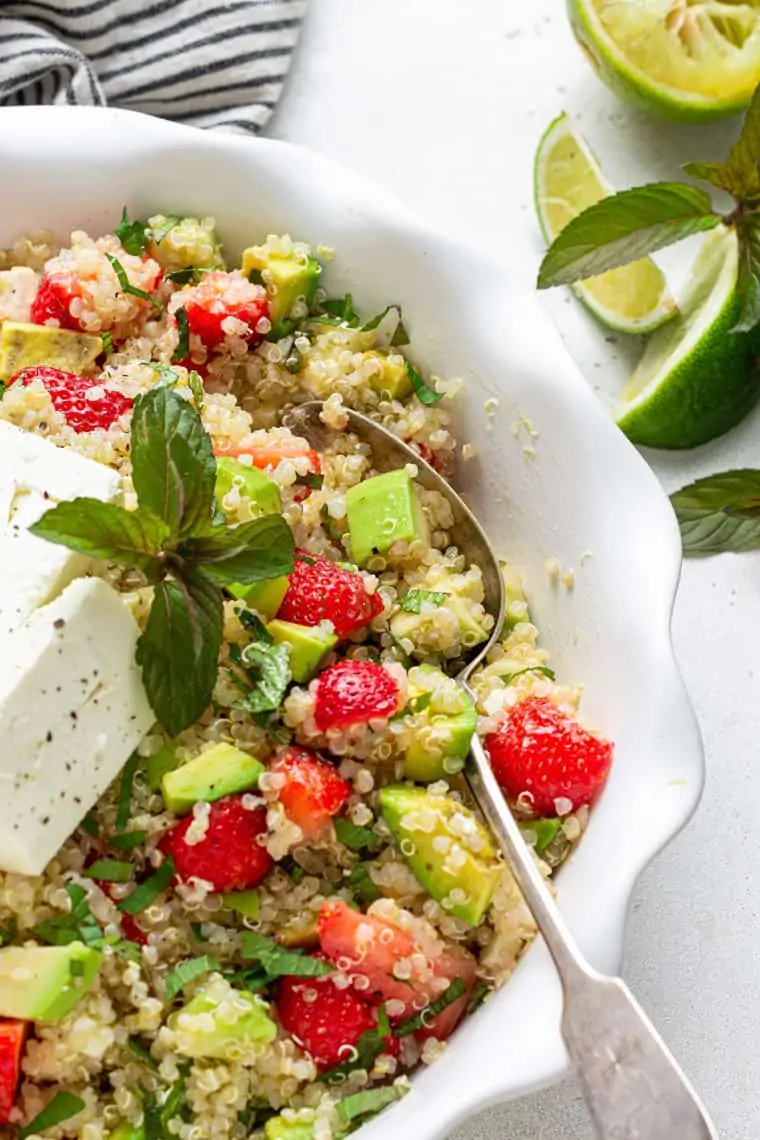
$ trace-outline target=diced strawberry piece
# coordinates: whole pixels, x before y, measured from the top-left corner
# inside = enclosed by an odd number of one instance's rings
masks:
[[[10,1123],[10,1114],[15,1104],[20,1074],[22,1056],[29,1028],[29,1022],[9,1019],[0,1021],[0,1124],[4,1125]]]
[[[443,473],[443,466],[437,453],[426,444],[420,442],[413,439],[407,439],[406,441],[421,457],[427,463],[440,473]]]
[[[326,1070],[350,1060],[354,1049],[362,1034],[376,1028],[378,1019],[377,1008],[350,988],[338,989],[331,975],[315,978],[285,977],[278,985],[277,1011],[281,1025],[313,1059],[321,1071]],[[389,1036],[387,1051],[395,1055],[398,1051],[398,1040]]]
[[[81,324],[70,314],[70,303],[78,293],[74,276],[69,273],[56,273],[42,277],[30,313],[30,322],[42,325],[56,325],[61,328],[81,332]]]
[[[398,1016],[404,1018],[416,1015],[427,1001],[433,1001],[443,993],[440,979],[445,978],[449,982],[461,977],[467,988],[464,994],[440,1013],[419,1033],[422,1037],[435,1036],[442,1040],[451,1033],[464,1012],[475,977],[475,961],[467,952],[449,948],[436,957],[425,959],[411,935],[393,924],[377,917],[359,913],[339,899],[323,903],[318,922],[318,934],[321,948],[327,957],[353,978],[367,978],[370,987],[360,989],[361,994],[370,994],[384,1001],[394,1000],[403,1003],[405,1011]],[[403,967],[404,979],[396,975],[400,961]]]
[[[536,816],[557,815],[556,800],[568,800],[574,810],[594,802],[604,786],[612,764],[613,745],[605,739],[594,735],[545,697],[529,697],[513,707],[501,725],[485,741],[495,776],[501,788],[512,801],[521,800]]]
[[[133,401],[119,392],[105,388],[94,378],[80,376],[51,366],[38,366],[23,369],[8,381],[9,387],[19,381],[25,387],[38,380],[44,385],[56,410],[64,415],[67,423],[75,432],[82,433],[108,428],[119,418],[132,408]]]
[[[212,350],[220,346],[228,335],[232,335],[252,344],[259,343],[265,334],[258,331],[259,322],[263,319],[269,320],[269,303],[265,289],[221,270],[208,272],[197,285],[188,287],[178,294],[187,315],[189,331],[200,339],[207,350]],[[223,326],[230,317],[241,325],[233,324],[229,329]]]
[[[277,757],[270,769],[285,776],[287,781],[278,791],[278,798],[290,820],[300,827],[306,837],[311,837],[323,829],[330,819],[341,811],[351,794],[351,785],[339,776],[333,765],[304,749],[288,748]]]
[[[388,671],[380,665],[367,660],[345,659],[329,667],[320,674],[316,686],[315,717],[317,728],[322,732],[334,727],[343,727],[393,715],[398,709],[399,691],[396,682]]]
[[[289,586],[277,615],[279,619],[307,626],[315,626],[326,620],[332,621],[337,637],[346,637],[369,624],[383,610],[383,603],[378,594],[369,595],[360,574],[347,570],[324,558],[311,555],[308,551],[297,550],[294,568],[289,577]]]
[[[266,811],[262,806],[251,809],[243,807],[243,796],[229,796],[211,804],[205,836],[195,844],[186,842],[187,832],[196,820],[192,814],[170,828],[161,840],[160,847],[166,856],[173,855],[178,878],[184,882],[194,877],[210,882],[215,891],[241,890],[255,886],[266,876],[273,864],[272,858],[258,840],[266,834]]]

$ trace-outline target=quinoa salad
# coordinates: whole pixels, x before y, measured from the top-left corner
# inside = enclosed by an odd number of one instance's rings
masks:
[[[414,313],[364,311],[360,291],[337,298],[328,289],[333,251],[281,236],[257,234],[239,259],[222,250],[214,220],[165,215],[131,219],[126,210],[106,237],[74,232],[64,248],[42,233],[0,251],[0,534],[6,594],[0,602],[0,776],[6,811],[0,829],[0,1137],[93,1140],[334,1140],[408,1093],[415,1068],[435,1062],[459,1024],[507,980],[535,932],[534,921],[474,805],[463,771],[473,732],[483,737],[495,773],[545,877],[552,875],[580,839],[612,765],[612,744],[578,718],[579,687],[554,676],[515,570],[504,561],[507,619],[471,683],[475,704],[453,680],[454,663],[493,635],[480,572],[453,546],[451,505],[416,481],[416,465],[378,473],[369,446],[349,433],[345,409],[362,411],[393,432],[447,479],[475,447],[452,433],[462,382],[425,374],[414,362]],[[320,452],[284,425],[288,408],[319,399],[331,445]]]

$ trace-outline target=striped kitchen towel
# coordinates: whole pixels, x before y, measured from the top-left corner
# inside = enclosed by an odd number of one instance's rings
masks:
[[[296,43],[307,0],[0,0],[0,104],[55,104],[114,105],[204,127],[254,133],[263,128],[278,100]]]

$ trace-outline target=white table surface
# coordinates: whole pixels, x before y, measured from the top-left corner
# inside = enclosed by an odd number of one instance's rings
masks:
[[[441,227],[486,247],[530,282],[535,272],[539,248],[531,204],[531,168],[535,144],[546,124],[563,109],[573,112],[616,185],[678,176],[678,161],[721,156],[736,130],[734,121],[703,129],[668,126],[648,120],[622,106],[592,75],[569,34],[562,0],[314,0],[288,86],[269,133],[315,148],[376,179]],[[725,1140],[757,1140],[760,1129],[760,878],[753,859],[760,841],[760,707],[757,675],[760,664],[760,557],[743,555],[687,564],[674,619],[676,649],[701,722],[708,756],[708,786],[701,808],[688,828],[643,876],[634,895],[625,974],[706,1099]],[[570,1080],[560,1087],[482,1113],[457,1132],[457,1140],[591,1140],[578,1088]],[[590,384],[607,400],[619,388],[637,348],[610,342],[563,291],[542,295]],[[699,475],[728,466],[760,465],[760,411],[717,443],[688,454],[660,453],[649,456],[668,491]]]

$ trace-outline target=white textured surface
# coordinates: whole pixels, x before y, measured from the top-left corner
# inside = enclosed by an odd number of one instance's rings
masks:
[[[560,0],[313,0],[301,50],[271,134],[313,147],[375,178],[434,223],[490,250],[531,278],[539,252],[531,205],[531,163],[535,145],[548,120],[565,108],[576,115],[611,179],[618,184],[678,176],[678,161],[720,156],[736,129],[734,122],[709,128],[682,128],[653,123],[621,106],[592,76],[569,35]],[[760,670],[760,557],[743,555],[687,565],[675,617],[676,647],[702,723],[710,770],[706,799],[691,826],[642,877],[631,916],[627,976],[705,1097],[725,1138],[756,1140],[760,1118],[760,1004],[757,1000],[757,971],[760,958],[760,882],[755,868],[760,800],[757,774],[760,730],[757,674]],[[456,1133],[459,1140],[591,1140],[578,1088],[569,1084],[484,1114]],[[604,399],[617,390],[636,349],[609,340],[564,294],[546,298],[575,359]],[[760,465],[760,412],[720,442],[690,454],[655,456],[654,464],[668,489],[722,466]],[[463,290],[477,289],[477,282],[462,281]]]

